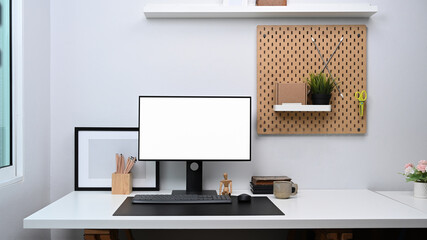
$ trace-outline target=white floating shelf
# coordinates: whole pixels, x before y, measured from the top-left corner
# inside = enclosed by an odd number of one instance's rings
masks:
[[[220,4],[147,4],[144,9],[144,13],[147,19],[152,18],[284,18],[307,17],[312,17],[316,18],[325,17],[364,18],[368,18],[377,12],[378,8],[369,4],[302,4],[283,6],[227,6]]]
[[[289,104],[275,105],[273,106],[274,111],[291,111],[310,112],[330,112],[331,110],[331,105],[307,105],[288,103]]]

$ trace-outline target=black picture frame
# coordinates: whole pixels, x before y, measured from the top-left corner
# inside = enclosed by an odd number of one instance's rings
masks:
[[[106,135],[109,131],[113,134],[117,134],[120,132],[127,133],[131,132],[135,132],[137,142],[137,138],[139,129],[136,127],[75,127],[74,135],[75,159],[75,181],[74,187],[75,191],[111,191],[111,186],[100,186],[97,183],[96,186],[90,186],[90,184],[80,184],[79,180],[83,179],[82,173],[83,171],[78,172],[80,168],[83,164],[82,161],[84,160],[79,158],[79,153],[83,150],[78,148],[82,142],[81,135],[84,133],[89,134],[89,132],[97,133],[101,133],[101,135],[104,131]],[[138,184],[134,177],[133,191],[158,191],[160,186],[159,179],[160,179],[159,172],[159,161],[144,161],[152,168],[154,168],[154,173],[149,173],[156,175],[151,179],[155,181],[155,186],[145,186]],[[89,159],[85,159],[85,161],[89,162]],[[112,160],[113,164],[115,162]],[[137,149],[134,150],[137,152]],[[110,183],[111,185],[111,178]],[[114,159],[114,157],[111,158]]]

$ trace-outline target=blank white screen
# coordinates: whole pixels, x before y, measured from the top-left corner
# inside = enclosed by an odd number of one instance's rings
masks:
[[[139,159],[144,160],[250,160],[250,97],[140,97],[139,110]]]

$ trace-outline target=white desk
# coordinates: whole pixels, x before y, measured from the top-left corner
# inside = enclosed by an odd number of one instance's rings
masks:
[[[412,191],[378,191],[378,193],[385,196],[409,206],[419,210],[427,214],[427,199],[419,198],[415,198]]]
[[[121,195],[113,195],[109,192],[73,192],[24,219],[24,228],[73,229],[296,229],[343,228],[425,228],[427,224],[427,214],[416,209],[369,190],[301,190],[295,198],[280,200],[271,195],[267,195],[272,201],[286,215],[282,216],[112,216],[127,196]],[[142,192],[132,192],[133,195]],[[164,191],[160,193],[168,193]]]

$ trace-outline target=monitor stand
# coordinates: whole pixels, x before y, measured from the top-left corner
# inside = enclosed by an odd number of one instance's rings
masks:
[[[186,164],[186,190],[172,190],[172,195],[196,194],[199,195],[217,195],[217,192],[214,190],[204,190],[202,189],[203,167],[203,162],[201,161],[187,161]]]

